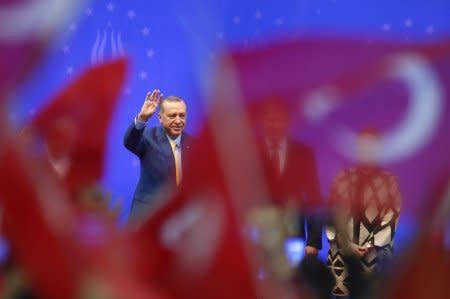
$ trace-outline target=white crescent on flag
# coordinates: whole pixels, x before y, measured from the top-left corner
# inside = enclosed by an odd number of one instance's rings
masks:
[[[439,79],[427,61],[419,55],[413,54],[403,54],[392,57],[391,66],[387,74],[387,78],[400,80],[405,83],[409,93],[409,101],[407,110],[405,115],[398,125],[393,128],[389,131],[383,133],[380,157],[380,162],[385,164],[405,160],[419,152],[433,137],[442,119],[444,109],[443,92]],[[338,151],[351,160],[356,160],[355,149],[356,133],[350,129],[345,127],[340,129],[337,138],[340,142],[336,143]]]

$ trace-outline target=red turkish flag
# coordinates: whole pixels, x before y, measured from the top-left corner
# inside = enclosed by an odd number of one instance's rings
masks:
[[[29,131],[32,136],[20,136],[19,140],[9,134],[6,124],[2,123],[1,133],[2,139],[0,159],[3,170],[1,175],[2,187],[0,191],[5,217],[5,233],[11,244],[11,250],[14,260],[27,274],[34,290],[45,298],[78,298],[79,294],[86,288],[103,290],[108,288],[108,294],[114,298],[147,298],[155,292],[138,281],[123,254],[117,254],[130,250],[133,244],[124,243],[121,235],[99,218],[91,218],[77,214],[69,197],[75,189],[96,182],[102,173],[106,131],[123,81],[126,67],[126,60],[120,60],[92,68],[59,94],[34,120]],[[64,182],[57,178],[57,173],[51,167],[50,154],[61,154],[70,159],[71,166]],[[47,152],[40,156],[32,145],[34,133],[39,133],[46,143]],[[72,188],[69,193],[63,182]]]
[[[39,60],[48,44],[59,30],[67,23],[71,15],[75,12],[82,2],[74,0],[58,1],[60,0],[46,0],[42,1],[34,0],[4,0],[0,2],[0,100],[6,91],[12,89],[32,71],[35,64]]]
[[[210,134],[205,132],[199,144],[194,145],[192,157],[184,157],[183,163],[188,163],[193,166],[183,177],[183,184],[179,192],[165,200],[135,234],[135,238],[141,245],[141,266],[146,277],[175,298],[247,298],[257,298],[257,294],[253,272],[246,250],[241,229],[239,218],[235,212],[235,208],[225,185],[225,179]]]
[[[211,113],[189,155],[182,157],[187,166],[181,187],[174,193],[162,194],[159,206],[155,207],[146,221],[137,230],[134,237],[141,244],[140,255],[142,275],[176,298],[282,298],[297,298],[299,293],[293,285],[281,286],[270,278],[258,282],[258,271],[267,262],[260,258],[259,248],[250,245],[248,235],[250,212],[260,204],[267,202],[268,196],[258,162],[256,148],[251,137],[251,130],[237,102],[229,92],[231,87],[219,78]],[[233,115],[232,121],[228,121],[227,126],[220,126],[229,115]]]
[[[402,297],[416,299],[434,298],[443,299],[448,297],[448,283],[450,279],[450,181],[448,175],[445,182],[439,182],[430,198],[429,208],[425,211],[420,225],[421,229],[415,241],[410,245],[409,250],[405,257],[397,263],[392,275],[393,278],[387,286],[386,291],[387,295],[383,298],[398,298]]]
[[[360,41],[312,39],[273,44],[253,50],[237,51],[224,57],[219,66],[211,101],[208,120],[186,175],[184,185],[178,193],[156,210],[135,236],[144,242],[143,260],[148,257],[147,275],[177,297],[208,298],[235,298],[244,294],[243,298],[254,298],[262,288],[255,287],[254,268],[260,262],[249,258],[241,229],[252,207],[266,201],[270,195],[271,178],[265,176],[262,163],[258,157],[258,143],[252,121],[260,116],[254,114],[259,101],[268,97],[277,98],[292,111],[291,133],[293,138],[301,138],[300,126],[306,130],[306,136],[313,148],[329,148],[324,156],[317,154],[317,159],[326,182],[351,161],[349,156],[327,139],[338,120],[355,131],[363,127],[354,120],[378,120],[373,126],[380,125],[382,134],[386,133],[386,140],[394,144],[387,130],[392,123],[388,112],[393,110],[396,117],[402,114],[410,101],[415,105],[406,119],[412,125],[423,120],[420,116],[427,118],[433,129],[419,127],[421,134],[431,134],[419,140],[409,136],[410,131],[399,130],[394,137],[404,140],[418,148],[412,153],[403,148],[392,148],[382,155],[382,163],[405,162],[403,171],[396,171],[400,178],[414,178],[424,184],[416,184],[405,191],[408,195],[417,190],[426,190],[443,169],[448,169],[450,161],[442,154],[449,141],[439,136],[450,126],[445,117],[439,116],[439,122],[432,121],[438,114],[414,116],[423,106],[416,107],[421,96],[432,101],[433,107],[442,107],[441,114],[450,115],[447,82],[450,78],[449,56],[450,44],[446,42],[426,45],[404,45],[393,43],[381,43],[368,44]],[[404,101],[393,105],[393,109],[383,109],[386,114],[374,115],[366,107],[384,99],[393,100],[392,95],[396,98],[403,97]],[[410,172],[405,169],[424,158],[422,150],[432,151],[435,155],[429,155],[425,172]],[[392,94],[391,83],[403,91]],[[431,143],[426,145],[416,144],[424,140]],[[289,178],[301,182],[302,176]],[[321,202],[310,205],[321,206]],[[370,97],[374,91],[377,97]],[[442,158],[434,162],[436,156]]]
[[[219,108],[214,115],[218,136],[232,134],[249,128],[253,118],[259,118],[254,109],[262,99],[269,97],[279,99],[280,106],[287,106],[291,112],[290,137],[307,143],[315,149],[319,168],[319,175],[323,193],[328,195],[330,183],[337,173],[359,162],[356,150],[357,133],[366,128],[377,128],[380,133],[379,165],[398,177],[403,201],[399,222],[421,215],[437,181],[450,172],[449,139],[450,124],[450,42],[446,40],[424,43],[369,42],[355,40],[310,38],[269,44],[258,48],[234,52],[224,59],[220,80],[223,97],[210,106]],[[405,277],[397,277],[399,285],[392,298],[404,297],[425,298],[425,293],[443,297],[444,281],[448,280],[448,249],[432,237],[421,237],[409,256],[408,262],[403,265]],[[246,120],[236,129],[229,117],[237,112],[246,115]],[[295,175],[290,178],[301,183],[301,175]],[[434,285],[438,288],[429,293],[427,285]],[[228,151],[235,144],[230,137]],[[241,156],[235,154],[235,159],[242,163]],[[421,218],[433,219],[433,213]],[[394,240],[402,236],[397,233]]]
[[[35,157],[24,154],[24,150],[11,145],[3,148],[0,157],[0,162],[4,170],[0,176],[3,184],[0,190],[0,196],[4,217],[3,230],[11,246],[10,250],[13,264],[26,274],[27,284],[33,292],[43,298],[78,298],[87,294],[103,294],[109,298],[158,299],[166,299],[171,298],[141,278],[134,267],[133,258],[135,244],[108,222],[102,222],[102,218],[88,215],[82,216],[77,214],[62,185],[48,165]]]
[[[286,106],[290,113],[289,137],[304,142],[315,150],[322,193],[327,194],[333,177],[342,169],[356,163],[355,140],[358,131],[368,127],[377,128],[381,135],[380,163],[399,177],[404,201],[404,210],[414,214],[419,211],[426,195],[436,180],[449,172],[450,162],[447,153],[450,143],[446,135],[450,127],[449,117],[450,111],[450,42],[446,40],[429,43],[406,44],[383,41],[370,42],[332,38],[306,38],[296,40],[272,43],[254,49],[232,52],[224,61],[221,73],[221,82],[229,82],[228,97],[224,96],[223,101],[231,101],[236,97],[240,103],[235,105],[245,112],[250,123],[258,116],[255,107],[265,98],[277,98],[281,106]],[[216,113],[217,123],[225,123],[231,114]]]
[[[31,131],[39,135],[42,139],[46,149],[46,154],[50,160],[62,161],[66,162],[67,168],[60,173],[72,194],[77,191],[79,187],[87,186],[96,182],[101,176],[103,172],[104,156],[108,128],[125,79],[127,64],[125,58],[90,68],[76,80],[59,92],[47,106],[37,114],[30,124]]]
[[[75,223],[72,207],[68,203],[66,194],[51,170],[47,168],[32,157],[24,155],[13,144],[2,148],[0,159],[3,170],[1,176],[2,186],[0,193],[4,218],[3,229],[6,236],[11,245],[11,254],[13,259],[27,275],[33,290],[47,298],[76,298],[78,284],[77,277],[79,266],[75,247],[71,238]]]

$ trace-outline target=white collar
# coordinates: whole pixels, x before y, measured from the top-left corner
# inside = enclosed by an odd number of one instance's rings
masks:
[[[282,137],[278,143],[277,145],[278,145],[276,149],[280,150],[284,150],[287,146],[287,137]],[[270,139],[266,138],[266,144],[270,149],[274,149],[275,145]]]
[[[181,134],[176,137],[177,138],[173,139],[168,135],[166,134],[167,139],[168,137],[169,142],[174,141],[176,145],[176,147],[180,147],[181,141]]]

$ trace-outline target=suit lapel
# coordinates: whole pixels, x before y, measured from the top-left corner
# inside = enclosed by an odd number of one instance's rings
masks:
[[[159,127],[157,131],[157,137],[161,152],[164,157],[164,160],[167,166],[167,170],[169,171],[170,175],[170,180],[176,181],[175,180],[175,163],[172,148],[163,128],[164,127]]]
[[[190,143],[190,137],[186,134],[182,134],[180,142],[180,145],[182,150],[182,154],[189,151],[190,149],[191,144]]]
[[[164,155],[173,159],[173,154],[170,143],[162,127],[159,127],[158,132],[157,130],[158,136],[157,136],[160,146],[161,144],[161,149]]]

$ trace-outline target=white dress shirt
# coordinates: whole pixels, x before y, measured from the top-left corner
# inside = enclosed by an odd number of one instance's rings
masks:
[[[267,139],[266,142],[267,148],[268,146],[269,157],[271,158],[275,157],[272,155],[277,154],[278,156],[278,160],[280,164],[278,165],[279,169],[279,173],[282,174],[284,171],[286,167],[287,151],[287,138],[283,137],[277,144],[274,144],[271,140]]]

